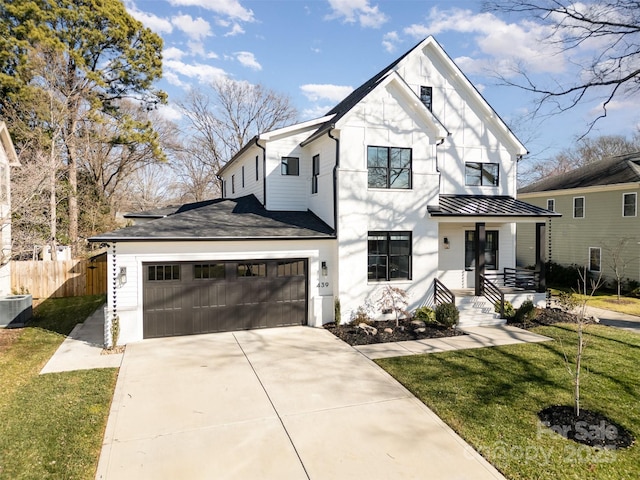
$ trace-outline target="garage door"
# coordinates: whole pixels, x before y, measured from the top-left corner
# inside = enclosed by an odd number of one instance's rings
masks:
[[[143,263],[144,274],[143,291],[143,337],[148,338],[284,326],[307,324],[307,261],[303,259],[267,261],[262,260],[250,261],[202,262],[176,263]]]

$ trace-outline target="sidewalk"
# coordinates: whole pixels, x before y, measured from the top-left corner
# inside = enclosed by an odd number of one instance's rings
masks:
[[[76,325],[72,331],[42,369],[41,374],[66,371],[100,368],[118,368],[122,363],[123,353],[102,355],[104,334],[104,308],[101,306],[81,324]]]
[[[551,338],[514,327],[503,325],[501,326],[473,327],[467,327],[460,329],[468,334],[462,336],[428,339],[390,343],[385,343],[357,346],[355,348],[370,359],[441,352],[454,350],[478,348],[523,343],[551,341]]]
[[[598,319],[600,324],[614,327],[638,333],[640,333],[640,317],[608,310],[591,307],[587,306],[587,315],[592,316]]]

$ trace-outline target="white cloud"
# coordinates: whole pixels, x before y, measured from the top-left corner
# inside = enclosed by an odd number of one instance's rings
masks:
[[[250,52],[245,51],[235,52],[235,57],[238,62],[242,65],[248,68],[255,70],[262,70],[262,67],[255,58],[254,54]]]
[[[308,84],[300,86],[300,88],[304,95],[310,100],[314,102],[321,100],[328,100],[336,103],[342,100],[353,91],[353,88],[349,86],[344,86],[328,84]]]
[[[332,109],[334,105],[329,106],[317,106],[310,108],[304,109],[301,114],[301,120],[304,121],[318,118],[323,117],[326,113]]]
[[[430,10],[425,24],[413,24],[403,30],[405,34],[418,39],[448,31],[475,35],[475,41],[479,51],[476,59],[465,58],[464,61],[476,71],[485,70],[497,71],[506,76],[512,74],[521,66],[534,73],[558,73],[564,71],[566,64],[566,57],[558,46],[546,41],[554,36],[554,31],[551,27],[530,21],[522,20],[516,23],[508,23],[490,13],[475,13],[471,11],[457,8],[442,10],[435,7]]]
[[[133,1],[126,1],[125,5],[129,14],[142,23],[146,27],[157,33],[171,33],[173,29],[171,22],[167,19],[158,16],[154,14],[141,11],[135,5]]]
[[[238,23],[234,23],[233,28],[232,26],[231,30],[224,34],[225,37],[235,36],[240,34],[244,34],[246,32],[245,31]]]
[[[397,46],[400,42],[399,34],[395,31],[392,31],[385,34],[383,38],[382,44],[386,51],[390,53],[394,52],[396,50]]]
[[[227,16],[241,21],[250,22],[254,21],[254,16],[253,11],[242,6],[238,0],[169,0],[169,4],[176,6],[197,6],[214,12],[218,14]]]
[[[159,105],[157,108],[157,112],[159,116],[167,120],[172,121],[178,121],[182,119],[183,115],[179,109],[170,104],[166,105]]]
[[[200,41],[205,38],[212,35],[211,28],[209,22],[200,17],[195,19],[189,15],[185,14],[173,16],[171,20],[175,26],[193,40]]]
[[[191,41],[191,40],[187,42],[188,49],[189,47],[189,52],[191,56],[205,56],[205,48],[203,43],[198,41]]]
[[[350,23],[358,22],[362,27],[369,28],[378,28],[388,21],[388,17],[380,11],[378,5],[372,6],[369,4],[369,0],[328,0],[333,12],[327,19],[343,18],[345,22]]]
[[[163,51],[163,59],[164,61],[169,60],[180,60],[185,54],[186,53],[176,47],[170,47],[164,50]]]
[[[165,70],[165,76],[170,83],[180,86],[185,86],[184,82],[180,81],[180,76],[197,79],[201,83],[206,83],[211,81],[214,79],[227,77],[227,73],[222,69],[205,64],[197,63],[188,64],[178,60],[169,60],[163,62]],[[175,80],[179,83],[174,83]]]

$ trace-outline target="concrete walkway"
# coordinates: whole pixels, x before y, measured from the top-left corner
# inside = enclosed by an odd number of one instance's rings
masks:
[[[598,319],[600,324],[606,325],[638,333],[640,333],[640,317],[633,315],[615,312],[610,310],[601,309],[592,307],[587,307],[587,315],[592,316]]]
[[[152,479],[298,479],[329,480],[352,479],[455,479],[494,480],[505,478],[407,390],[369,359],[325,330],[307,327],[282,328],[156,339],[128,345],[119,374],[97,472],[99,480]]]
[[[461,336],[388,343],[366,345],[353,347],[371,359],[441,352],[455,350],[487,347],[523,343],[550,341],[551,338],[514,327],[504,325],[502,326],[472,327],[461,328],[467,335]]]
[[[66,371],[100,368],[118,368],[122,363],[123,353],[102,355],[104,336],[104,308],[100,307],[81,324],[76,325],[72,331],[42,369],[41,374]]]

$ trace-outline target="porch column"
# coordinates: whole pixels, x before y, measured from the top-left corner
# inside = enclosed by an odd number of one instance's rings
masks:
[[[485,271],[485,260],[486,236],[485,223],[476,223],[475,228],[474,242],[475,258],[475,295],[479,296],[483,294],[481,275],[484,275]]]
[[[539,272],[539,282],[537,292],[546,292],[546,277],[544,241],[546,229],[546,223],[536,223],[535,233],[536,232],[535,240],[536,250],[535,254],[536,262],[535,270]]]

